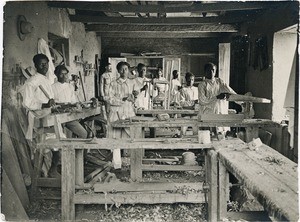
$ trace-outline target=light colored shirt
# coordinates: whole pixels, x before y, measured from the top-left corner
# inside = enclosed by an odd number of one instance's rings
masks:
[[[219,78],[215,78],[214,80],[206,79],[205,80],[200,82],[198,86],[198,95],[200,108],[199,110],[199,114],[212,113],[220,114],[220,103],[216,96],[217,96],[222,93],[227,93],[236,94],[234,90],[232,89],[225,83]]]
[[[49,99],[43,92],[39,87],[41,85],[51,99],[55,98],[52,89],[51,84],[48,78],[40,73],[37,73],[25,81],[25,84],[21,87],[19,91],[21,94],[23,98],[23,106],[30,110],[40,110],[42,107],[43,102],[44,104],[48,103]]]
[[[101,75],[100,80],[100,90],[101,96],[103,96],[105,100],[106,100],[109,93],[109,89],[111,82],[115,79],[112,76],[112,72],[105,72]]]
[[[52,90],[54,94],[54,99],[56,103],[69,103],[73,104],[79,101],[78,100],[76,97],[75,93],[74,86],[69,83],[63,83],[57,82],[53,84],[52,85]]]
[[[134,107],[133,102],[129,101],[123,101],[121,100],[125,97],[130,97],[134,96],[132,94],[133,90],[139,90],[135,79],[125,79],[119,78],[111,82],[109,89],[109,98],[108,102],[110,103],[111,107],[110,113],[108,118],[110,122],[118,120],[120,116],[120,118],[126,118],[130,117],[135,116]]]
[[[135,105],[138,109],[141,108],[147,110],[149,109],[150,100],[150,96],[149,91],[151,94],[152,90],[152,84],[150,83],[150,79],[149,79],[145,77],[138,77],[135,79],[137,84],[138,89],[140,89],[147,84],[148,85],[148,89],[145,91],[140,92],[136,99],[135,104]]]
[[[187,86],[183,88],[182,87],[181,94],[181,100],[180,102],[182,106],[193,106],[196,100],[198,100],[198,88],[194,86]]]

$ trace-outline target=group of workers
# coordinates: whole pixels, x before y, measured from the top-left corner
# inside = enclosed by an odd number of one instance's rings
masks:
[[[178,70],[173,71],[173,78],[170,85],[163,75],[163,69],[158,69],[156,80],[146,78],[147,72],[147,67],[143,64],[138,64],[137,68],[138,76],[135,78],[128,78],[130,74],[130,65],[126,62],[121,61],[117,65],[118,77],[114,79],[111,64],[107,64],[105,73],[102,74],[100,80],[100,91],[102,100],[105,102],[108,126],[108,133],[110,138],[120,138],[129,137],[129,132],[123,130],[113,129],[109,124],[114,121],[135,116],[135,109],[150,109],[150,100],[162,102],[169,92],[169,103],[180,106],[193,107],[199,103],[199,113],[218,113],[218,100],[225,98],[227,93],[236,93],[220,79],[216,77],[216,71],[217,67],[212,63],[206,64],[204,68],[205,74],[205,80],[201,81],[197,87],[194,86],[195,76],[190,72],[186,73],[185,78],[185,85],[181,84],[178,78],[179,74]],[[33,57],[33,61],[36,71],[24,84],[19,91],[23,98],[23,105],[27,110],[36,111],[45,108],[50,108],[60,104],[77,104],[77,109],[80,102],[75,92],[75,86],[69,83],[69,72],[65,65],[58,65],[54,72],[57,78],[57,82],[51,84],[47,76],[49,64],[49,58],[43,54],[38,54]],[[76,120],[65,123],[65,127],[67,128],[79,138],[88,138],[88,133],[86,128],[79,123],[79,120]],[[51,177],[58,177],[57,168],[59,157],[58,152],[53,152],[52,164],[48,174]]]
[[[130,71],[130,65],[126,62],[121,62],[116,66],[120,77],[113,79],[114,75],[111,70],[111,63],[106,66],[106,72],[101,76],[100,85],[102,98],[110,107],[110,111],[108,117],[109,121],[114,121],[118,119],[131,117],[135,115],[134,109],[142,109],[144,110],[151,109],[151,104],[154,105],[155,103],[165,101],[168,94],[167,102],[171,105],[179,107],[184,107],[195,108],[196,103],[199,114],[214,113],[220,113],[220,106],[218,101],[226,98],[227,95],[236,93],[232,89],[222,80],[216,76],[217,66],[212,63],[207,63],[204,68],[205,76],[204,80],[199,82],[198,87],[194,86],[195,76],[192,72],[187,72],[185,76],[185,84],[181,84],[179,77],[179,71],[175,70],[172,72],[173,78],[170,83],[163,75],[163,70],[158,68],[156,78],[152,79],[147,77],[147,65],[140,63],[137,66],[137,70],[138,76],[135,78],[128,78]],[[168,91],[170,87],[170,93]]]

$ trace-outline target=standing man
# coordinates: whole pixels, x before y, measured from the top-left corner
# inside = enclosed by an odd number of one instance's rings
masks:
[[[198,93],[200,109],[199,110],[199,114],[209,114],[213,113],[218,114],[220,113],[220,100],[226,99],[229,93],[230,94],[236,94],[234,90],[231,88],[225,83],[220,78],[216,77],[216,73],[217,67],[215,64],[211,63],[207,63],[204,68],[205,74],[205,80],[200,82],[198,86]]]
[[[106,115],[105,119],[107,119],[108,114],[109,116],[110,109],[110,105],[108,101],[109,97],[109,88],[112,81],[114,80],[112,72],[112,67],[110,63],[106,63],[108,64],[105,67],[105,72],[101,75],[100,80],[100,92],[101,100],[103,100],[105,104],[105,109]]]
[[[130,138],[129,130],[125,128],[124,129],[120,128],[114,128],[110,126],[110,123],[114,121],[131,117],[135,116],[134,107],[135,100],[139,93],[139,88],[137,83],[135,79],[128,79],[130,65],[126,62],[121,61],[117,65],[117,69],[120,76],[119,78],[111,82],[109,89],[109,99],[108,101],[111,107],[111,111],[108,117],[108,136],[111,138]],[[115,169],[121,168],[121,153],[120,149],[114,149],[113,154],[113,164]]]

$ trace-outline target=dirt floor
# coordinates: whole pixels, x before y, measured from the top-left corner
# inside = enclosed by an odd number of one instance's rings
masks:
[[[205,204],[156,204],[152,205],[140,204],[134,205],[123,205],[119,206],[111,205],[80,205],[76,207],[76,221],[100,221],[111,222],[128,221],[132,222],[137,221],[153,221],[157,222],[174,221],[186,221],[190,222],[197,221],[199,222],[206,221],[206,209]],[[30,220],[41,221],[61,221],[61,205],[59,200],[42,200],[33,204],[30,210],[29,215]]]

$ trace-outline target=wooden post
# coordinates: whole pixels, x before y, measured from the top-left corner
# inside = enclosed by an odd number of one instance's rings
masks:
[[[227,200],[229,200],[229,174],[227,170],[221,161],[219,159],[218,164],[218,221],[221,221],[226,217],[227,213]]]
[[[207,175],[207,181],[209,186],[208,203],[208,221],[212,222],[217,221],[218,203],[218,170],[217,153],[213,150],[209,150],[207,154],[206,162],[207,170],[206,169]]]
[[[75,150],[75,184],[79,186],[83,186],[84,180],[84,160],[83,158],[84,150],[82,149],[78,150]]]
[[[74,201],[75,189],[75,150],[69,147],[67,148],[63,148],[62,151],[62,187],[61,191],[62,203],[61,208],[62,206],[62,221],[75,221],[75,205]]]
[[[130,155],[130,171],[131,179],[138,182],[142,180],[142,166],[143,150],[141,149],[132,149]]]
[[[130,168],[131,179],[134,181],[141,181],[142,179],[142,159],[144,155],[144,149],[134,149],[130,150]],[[130,131],[131,139],[142,138],[144,138],[144,132],[142,128],[143,127],[132,126],[131,128],[130,126]]]

